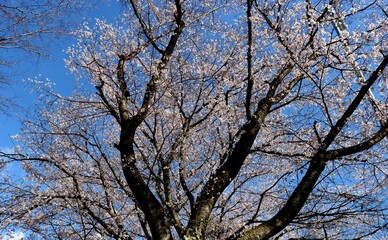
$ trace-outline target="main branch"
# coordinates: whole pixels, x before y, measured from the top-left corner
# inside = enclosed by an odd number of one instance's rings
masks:
[[[239,239],[243,240],[254,239],[267,239],[278,233],[288,225],[292,221],[302,208],[307,200],[325,167],[327,159],[327,149],[333,142],[345,125],[348,120],[352,115],[368,92],[370,88],[377,80],[387,66],[388,64],[388,56],[385,56],[383,60],[367,81],[365,85],[363,85],[358,93],[339,120],[337,122],[331,129],[324,139],[321,147],[311,159],[309,167],[305,175],[293,192],[286,203],[274,217],[251,229],[242,234],[242,235]],[[386,130],[381,130],[377,136],[382,139],[385,136],[379,136],[382,134],[387,134]],[[373,141],[373,143],[377,143],[377,141]]]

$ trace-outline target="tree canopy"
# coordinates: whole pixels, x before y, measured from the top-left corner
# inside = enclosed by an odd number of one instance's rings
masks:
[[[71,32],[82,22],[81,16],[87,11],[94,9],[96,5],[95,1],[48,0],[32,1],[20,0],[9,0],[5,1],[0,1],[0,95],[0,113],[2,114],[14,111],[15,102],[6,93],[8,86],[17,83],[20,75],[24,74],[24,69],[26,65],[31,65],[31,60],[37,61],[39,59],[52,57],[53,53],[49,49],[54,45],[66,40],[71,36]],[[62,49],[55,49],[57,51]]]
[[[64,97],[52,91],[49,82],[36,81],[36,88],[40,94],[40,102],[25,121],[22,134],[14,137],[21,142],[13,154],[2,153],[2,165],[17,161],[26,173],[23,179],[14,179],[8,174],[0,175],[0,229],[20,228],[37,238],[50,239],[223,239],[313,238],[336,239],[340,238],[387,237],[388,213],[387,185],[388,85],[388,1],[256,1],[208,0],[143,1],[125,0],[126,9],[114,25],[98,19],[94,25],[86,24],[77,33],[78,43],[68,49],[67,67],[76,75],[77,86],[72,96]]]

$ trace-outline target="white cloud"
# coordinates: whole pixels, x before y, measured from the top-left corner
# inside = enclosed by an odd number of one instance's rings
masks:
[[[8,232],[6,236],[0,236],[0,240],[23,240],[25,237],[24,233],[20,231],[16,231],[18,232]]]

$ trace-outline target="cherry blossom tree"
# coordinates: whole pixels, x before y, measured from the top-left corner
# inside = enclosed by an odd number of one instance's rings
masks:
[[[37,238],[54,239],[226,239],[313,238],[336,239],[340,238],[387,237],[388,215],[387,183],[388,85],[388,5],[387,1],[216,1],[146,1],[126,0],[127,10],[115,25],[98,19],[94,25],[86,24],[78,33],[78,43],[68,49],[67,65],[77,78],[77,86],[72,96],[64,97],[52,91],[49,82],[35,81],[41,102],[25,122],[23,133],[15,138],[21,141],[14,155],[3,155],[2,164],[18,161],[25,172],[24,179],[16,180],[7,175],[1,177],[0,228],[20,228]]]

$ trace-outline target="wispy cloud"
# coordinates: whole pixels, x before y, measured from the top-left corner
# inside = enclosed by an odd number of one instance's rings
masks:
[[[8,147],[0,147],[0,152],[2,152],[6,154],[10,154],[14,152],[12,148]]]
[[[21,168],[20,163],[21,162],[13,161],[9,161],[6,157],[2,159],[4,160],[3,162],[1,158],[0,159],[0,167],[2,172],[5,173],[12,175],[15,178],[13,179],[19,178],[23,178],[25,175],[25,171]],[[11,154],[15,153],[14,149],[9,147],[0,147],[0,157],[1,157],[2,154]],[[0,240],[2,240],[1,236],[0,235]]]

